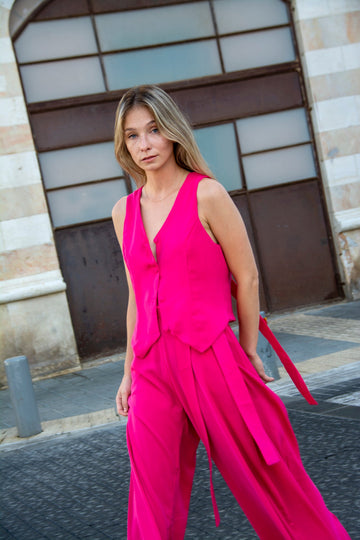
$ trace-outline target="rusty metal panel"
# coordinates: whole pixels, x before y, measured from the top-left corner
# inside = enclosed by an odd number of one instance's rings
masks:
[[[49,111],[31,115],[30,119],[36,145],[38,151],[45,151],[59,148],[112,140],[114,131],[115,113],[118,101],[116,101],[65,108],[58,110]]]
[[[197,87],[189,89],[183,89],[169,92],[179,105],[181,109],[185,111],[194,124],[200,124],[231,120],[231,119],[247,117],[256,114],[268,113],[302,105],[303,101],[298,72],[291,72],[248,79]]]
[[[32,20],[38,21],[54,19],[55,18],[63,18],[73,16],[85,15],[89,13],[89,9],[88,5],[87,0],[65,0],[57,1],[59,0],[54,0],[44,5],[46,6],[39,10],[35,17],[32,18]]]
[[[198,87],[170,92],[181,108],[189,117],[194,126],[199,125],[227,121],[252,115],[272,112],[302,105],[302,98],[298,74],[293,72],[289,73],[260,77],[250,80],[244,80],[233,82],[225,82],[204,87]],[[63,147],[112,140],[116,110],[118,99],[97,103],[64,107],[59,109],[35,113],[31,113],[31,124],[38,151],[45,151]]]
[[[126,314],[128,295],[124,265],[121,253],[111,221],[107,221],[55,231],[57,248],[63,274],[67,287],[68,300],[80,357],[86,359],[109,352],[117,352],[126,345]]]
[[[95,13],[102,13],[114,11],[121,11],[125,10],[153,7],[164,5],[178,4],[179,0],[114,0],[91,0],[92,8]],[[195,0],[182,0],[182,4],[183,3],[191,2]]]
[[[265,293],[262,275],[262,270],[261,268],[252,225],[249,210],[248,202],[246,194],[238,194],[233,196],[231,196],[240,213],[245,224],[249,238],[254,254],[257,266],[259,273],[259,290],[260,304],[261,310],[268,312],[268,306]]]
[[[273,311],[313,304],[336,298],[340,295],[335,275],[336,271],[330,247],[330,241],[317,181],[311,181],[249,193],[250,207],[254,223],[256,240],[261,256],[263,276],[269,297],[269,309]]]

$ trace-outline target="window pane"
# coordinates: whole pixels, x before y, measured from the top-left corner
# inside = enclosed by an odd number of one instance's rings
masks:
[[[20,68],[21,74],[26,96],[28,102],[32,102],[50,100],[64,98],[74,96],[91,94],[105,91],[104,83],[100,65],[98,58],[84,58],[86,59],[69,60],[24,66]]]
[[[242,182],[238,158],[234,129],[233,124],[225,124],[225,125],[196,129],[194,133],[201,152],[219,182],[220,182],[230,191],[242,188]]]
[[[254,155],[243,158],[244,169],[248,187],[250,190],[283,183],[315,177],[316,174],[311,144],[303,146],[268,152]]]
[[[269,27],[288,23],[288,14],[285,4],[280,0],[215,0],[214,5],[215,13],[218,29],[221,34],[242,31],[251,29]]]
[[[140,84],[149,84],[180,80],[221,73],[221,68],[215,40],[179,45],[108,55],[103,58],[110,90],[125,88]]]
[[[113,142],[102,143],[71,148],[63,150],[39,153],[39,157],[45,186],[47,189],[59,187],[91,181],[115,177],[123,176],[123,172],[114,155],[114,146]]]
[[[52,219],[55,227],[65,226],[67,225],[111,217],[111,211],[114,205],[119,199],[127,194],[126,186],[124,180],[111,180],[113,181],[104,182],[91,185],[82,186],[54,191],[48,193],[48,199],[51,211]]]
[[[236,122],[242,153],[247,153],[305,142],[309,140],[310,138],[306,117],[304,109],[292,110],[258,116],[239,120]]]
[[[90,17],[73,18],[43,22],[29,23],[16,41],[15,48],[19,63],[58,58],[62,58],[92,54],[97,52],[96,42]]]
[[[101,50],[107,51],[132,48],[210,36],[214,35],[214,31],[209,4],[203,2],[176,6],[149,9],[99,15],[95,17]]]
[[[264,31],[223,38],[220,41],[224,59],[225,69],[228,72],[291,61],[295,59],[295,55],[291,35],[290,28],[283,28],[281,29]]]

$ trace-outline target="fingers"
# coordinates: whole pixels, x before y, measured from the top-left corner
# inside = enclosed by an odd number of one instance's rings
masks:
[[[269,377],[271,376],[266,375],[264,368],[263,363],[260,357],[256,354],[254,355],[250,355],[248,356],[249,358],[256,370],[261,379],[266,383],[267,383],[271,382],[275,380],[274,377]]]
[[[263,381],[266,383],[267,383],[271,382],[275,380],[274,377],[268,376],[265,372],[264,368],[262,367],[258,372],[258,373]]]
[[[116,397],[116,402],[118,414],[122,416],[128,416],[128,408],[129,410],[128,401],[128,396],[130,395],[125,392],[120,392],[120,390]]]
[[[263,381],[266,383],[271,382],[275,380],[274,377],[269,376],[264,373],[261,377],[262,377]]]

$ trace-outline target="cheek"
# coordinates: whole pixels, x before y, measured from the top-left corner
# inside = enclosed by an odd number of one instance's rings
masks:
[[[126,147],[128,152],[132,159],[134,159],[135,155],[135,150],[134,145],[128,144],[130,143],[126,143]]]
[[[174,147],[173,143],[166,139],[163,139],[162,144],[162,150],[166,152],[171,153],[173,152],[173,147]]]

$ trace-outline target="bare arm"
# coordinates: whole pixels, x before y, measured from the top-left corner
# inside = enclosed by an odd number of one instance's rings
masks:
[[[134,330],[136,319],[136,306],[134,292],[128,270],[124,261],[129,293],[126,322],[127,330],[127,343],[124,370],[124,375],[117,393],[116,400],[118,413],[123,416],[128,416],[128,398],[131,392],[131,366],[133,359],[134,353],[131,345],[131,341]],[[124,197],[114,206],[112,213],[112,217],[115,230],[121,249],[123,245],[123,231],[126,209],[126,197]]]
[[[199,217],[205,228],[214,236],[221,246],[230,270],[237,283],[237,302],[238,306],[240,343],[245,352],[263,380],[267,382],[274,380],[265,374],[262,363],[256,352],[258,334],[259,314],[258,273],[254,257],[243,220],[236,207],[224,187],[214,180],[205,179],[200,182],[198,190],[198,201]]]

